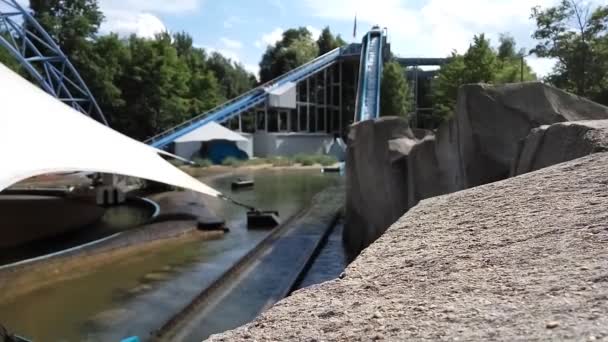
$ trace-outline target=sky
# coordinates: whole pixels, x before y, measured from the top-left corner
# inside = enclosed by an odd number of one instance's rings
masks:
[[[532,49],[535,44],[531,36],[535,26],[530,17],[532,6],[548,7],[555,4],[558,0],[316,0],[114,0],[99,0],[106,19],[101,28],[102,32],[116,32],[123,35],[134,33],[144,36],[152,36],[157,32],[165,30],[172,32],[184,31],[192,34],[196,46],[219,52],[232,59],[241,63],[250,71],[257,73],[259,61],[267,45],[279,40],[284,29],[302,26],[308,27],[316,37],[325,25],[349,42],[360,41],[363,34],[375,24],[387,27],[393,53],[403,57],[444,57],[454,50],[465,52],[474,34],[485,33],[497,44],[499,34],[507,32],[514,36],[520,48]],[[528,62],[539,75],[546,75],[553,67],[554,61],[532,57],[527,58]],[[358,23],[357,37],[353,37],[353,24],[356,15]]]

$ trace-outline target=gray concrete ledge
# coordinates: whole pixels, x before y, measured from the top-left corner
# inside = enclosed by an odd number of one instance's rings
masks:
[[[280,302],[249,324],[233,331],[210,337],[211,341],[315,341],[426,340],[463,341],[568,340],[583,341],[608,339],[608,178],[608,153],[600,153],[503,181],[424,201],[407,213],[348,267],[343,278],[299,291]]]

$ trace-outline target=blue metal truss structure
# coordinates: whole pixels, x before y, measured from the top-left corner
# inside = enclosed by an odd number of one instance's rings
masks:
[[[145,143],[157,148],[163,148],[182,136],[191,132],[205,125],[210,122],[215,122],[222,123],[254,107],[264,103],[267,99],[269,93],[289,82],[297,83],[311,76],[328,68],[337,62],[341,55],[342,48],[337,48],[271,81],[257,87],[217,107],[212,109],[145,141]]]
[[[94,97],[77,71],[57,44],[38,22],[34,19],[32,15],[15,0],[0,0],[0,46],[8,50],[12,56],[16,58],[25,71],[38,83],[41,88],[64,103],[106,125],[108,123]]]
[[[380,97],[384,58],[383,53],[384,49],[385,37],[383,31],[378,28],[374,28],[364,36],[360,58],[359,82],[356,101],[355,122],[378,118],[380,114]]]

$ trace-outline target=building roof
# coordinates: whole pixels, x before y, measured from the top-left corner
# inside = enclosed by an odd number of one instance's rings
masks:
[[[247,141],[247,139],[241,135],[221,125],[214,122],[211,122],[175,140],[176,143],[195,142],[200,142],[216,140],[225,140],[237,142],[240,141]]]

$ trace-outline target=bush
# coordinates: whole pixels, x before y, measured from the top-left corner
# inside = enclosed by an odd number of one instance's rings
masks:
[[[244,162],[245,165],[249,166],[253,166],[260,165],[269,164],[269,162],[267,159],[263,158],[252,158],[254,159],[250,159]]]
[[[237,167],[241,166],[243,163],[244,162],[234,157],[228,157],[224,159],[222,163],[223,166],[228,166],[236,168]]]
[[[270,161],[274,168],[275,167],[285,167],[294,165],[294,160],[284,157],[275,157],[270,160]]]
[[[200,157],[196,157],[191,161],[195,162],[197,167],[206,168],[212,166],[213,164],[209,159],[205,159]]]
[[[310,166],[314,165],[316,161],[314,157],[315,156],[303,154],[297,154],[294,158],[295,163],[300,164],[304,166]]]
[[[317,163],[323,166],[330,166],[336,164],[338,161],[335,157],[327,155],[321,155],[317,157]]]
[[[311,155],[303,154],[299,154],[294,157],[295,162],[304,166],[311,166],[317,164],[324,166],[328,166],[333,165],[338,162],[335,157],[326,155],[316,154]]]

